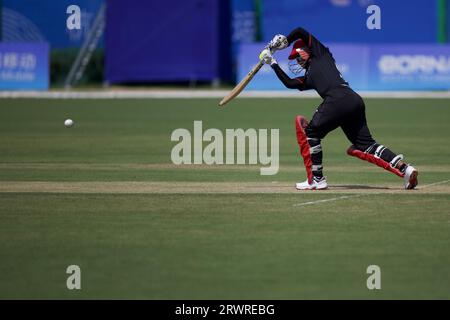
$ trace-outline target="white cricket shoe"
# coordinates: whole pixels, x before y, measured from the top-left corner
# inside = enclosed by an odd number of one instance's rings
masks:
[[[417,186],[418,182],[417,175],[418,177],[418,170],[416,170],[413,166],[409,165],[406,169],[404,177],[404,185],[405,189],[413,189]]]
[[[313,179],[311,185],[307,179],[305,182],[296,183],[296,189],[299,190],[320,190],[327,189],[327,183],[325,177],[323,177],[319,180]]]

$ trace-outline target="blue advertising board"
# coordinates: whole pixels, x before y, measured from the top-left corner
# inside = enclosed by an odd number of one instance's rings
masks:
[[[419,45],[366,45],[344,44],[330,44],[329,47],[344,78],[354,90],[450,90],[450,45],[423,44]],[[238,79],[242,79],[257,62],[260,50],[264,47],[265,43],[258,43],[254,44],[241,44],[238,60]],[[285,89],[269,66],[265,65],[250,83],[247,88],[257,90],[274,90]],[[274,56],[282,68],[291,77],[300,76],[289,72],[287,57],[291,49],[275,52]]]
[[[34,42],[32,43],[0,43],[0,90],[44,90],[48,89],[49,81],[49,47],[47,43],[42,43]]]
[[[368,46],[356,45],[351,45],[331,44],[330,48],[336,61],[336,65],[346,80],[356,89],[366,86],[367,82],[369,51]],[[263,43],[256,43],[254,44],[244,44],[240,46],[238,65],[238,79],[242,79],[248,72],[258,61],[258,56],[265,44]],[[285,88],[279,80],[269,66],[265,65],[247,87],[248,89],[265,90],[277,90]],[[287,58],[290,52],[290,48],[285,50],[277,52],[274,55],[282,69],[291,77],[297,77],[301,75],[290,72]]]
[[[372,46],[370,50],[369,79],[369,88],[375,90],[446,90],[450,89],[450,45],[430,45],[414,44],[416,45]]]
[[[335,58],[336,64],[344,79],[348,82],[350,86],[356,90],[363,90],[367,88],[368,84],[368,71],[370,56],[370,50],[368,46],[360,45],[330,44],[329,48]]]

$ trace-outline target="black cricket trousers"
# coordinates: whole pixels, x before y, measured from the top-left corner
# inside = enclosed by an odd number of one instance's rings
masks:
[[[305,131],[309,139],[319,140],[324,138],[328,133],[337,128],[341,127],[349,141],[359,150],[364,151],[376,143],[372,137],[367,124],[365,112],[365,105],[363,99],[351,89],[347,87],[333,89],[317,109]]]

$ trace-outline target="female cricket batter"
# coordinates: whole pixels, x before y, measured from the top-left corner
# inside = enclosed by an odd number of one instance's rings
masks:
[[[403,178],[405,189],[414,189],[418,183],[418,171],[412,166],[403,161],[403,155],[397,155],[386,147],[376,142],[372,137],[366,122],[365,106],[361,97],[351,89],[338,70],[330,50],[303,28],[296,28],[287,36],[277,35],[269,42],[268,47],[261,52],[260,59],[270,65],[282,83],[288,88],[302,90],[315,89],[324,100],[315,112],[309,124],[303,116],[296,116],[297,139],[307,172],[307,181],[295,184],[298,190],[327,189],[327,183],[322,171],[322,151],[321,140],[332,130],[341,127],[347,138],[352,144],[347,151],[348,154],[373,163]],[[277,62],[272,56],[272,52],[286,48],[294,42],[292,51],[288,58],[290,62],[289,67],[296,74],[305,68],[305,75],[291,79],[279,66]]]

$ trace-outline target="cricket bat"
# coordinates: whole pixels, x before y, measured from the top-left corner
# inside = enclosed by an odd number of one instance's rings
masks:
[[[259,63],[247,74],[245,78],[242,79],[240,83],[235,86],[230,93],[226,96],[219,102],[219,106],[223,106],[240,94],[243,90],[248,84],[259,70],[260,70],[264,63],[263,61],[259,61]]]

